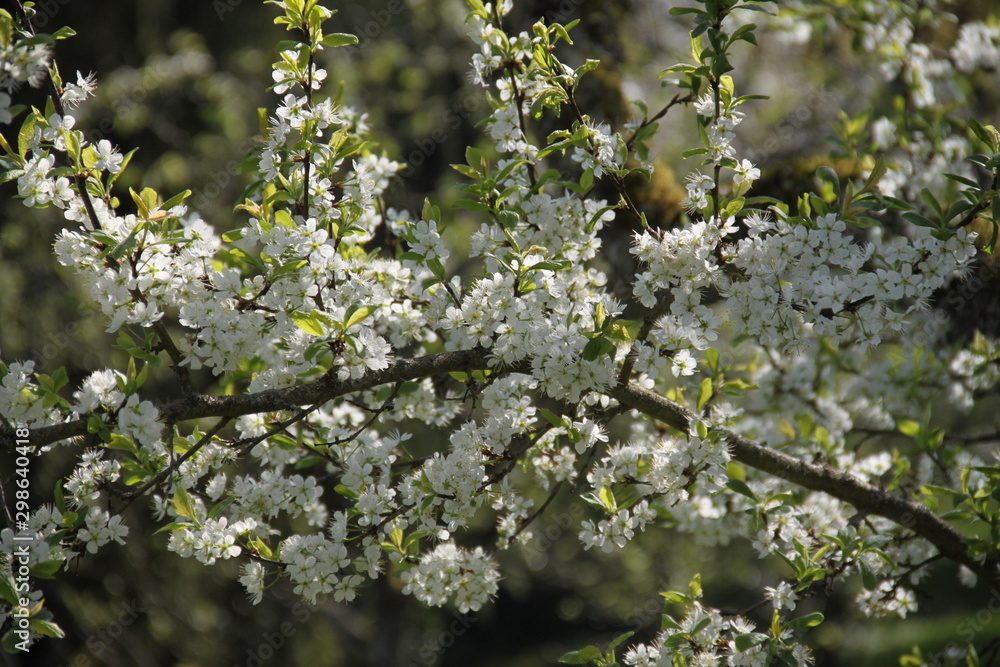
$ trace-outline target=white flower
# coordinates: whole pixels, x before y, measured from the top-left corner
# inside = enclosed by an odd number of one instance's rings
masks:
[[[115,151],[110,141],[102,138],[94,149],[96,156],[94,167],[99,170],[106,171],[113,174],[120,171],[123,160],[123,156]]]
[[[111,541],[124,545],[124,538],[128,533],[128,527],[122,523],[121,517],[117,515],[112,517],[104,510],[99,507],[95,506],[90,508],[85,521],[86,528],[81,529],[78,533],[78,538],[85,543],[88,553],[97,553],[98,549]]]
[[[495,562],[479,547],[472,551],[467,551],[451,543],[439,544],[434,550],[421,555],[419,564],[403,573],[402,577],[406,584],[402,592],[415,596],[429,606],[440,606],[451,600],[462,613],[477,611],[497,592],[499,576]]]
[[[791,611],[795,609],[797,596],[790,584],[783,580],[776,588],[769,587],[765,587],[765,594],[768,599],[771,600],[775,610],[780,611],[784,609]]]
[[[694,374],[697,368],[697,361],[688,349],[677,351],[673,357],[671,371],[675,377],[688,376]]]
[[[66,83],[63,90],[61,98],[64,106],[71,109],[78,107],[81,103],[94,94],[94,90],[96,87],[95,78],[95,74],[91,73],[85,76],[78,70],[76,83]]]
[[[743,159],[734,170],[735,172],[734,181],[738,186],[745,182],[753,184],[760,176],[760,170],[753,165],[749,160]]]
[[[242,576],[238,579],[244,587],[253,605],[257,605],[262,599],[264,588],[264,577],[266,572],[262,564],[256,561],[252,561],[242,566]]]

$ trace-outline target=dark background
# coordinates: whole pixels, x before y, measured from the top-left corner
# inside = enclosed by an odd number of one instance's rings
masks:
[[[560,498],[537,526],[539,547],[500,554],[504,579],[497,603],[468,618],[449,610],[426,610],[384,578],[369,585],[355,604],[302,605],[286,586],[277,585],[253,608],[236,582],[237,564],[225,561],[209,568],[167,552],[144,508],[130,508],[128,547],[110,546],[77,562],[42,588],[68,638],[38,643],[27,657],[2,659],[9,665],[307,665],[535,667],[554,663],[562,653],[633,630],[649,641],[659,629],[660,589],[684,589],[695,570],[703,573],[706,604],[739,611],[757,603],[762,585],[774,585],[789,573],[741,543],[720,549],[704,549],[688,536],[660,530],[641,535],[625,553],[609,556],[581,551],[576,537],[559,526],[574,507]],[[93,142],[106,137],[125,151],[140,147],[120,188],[151,186],[166,196],[190,187],[202,216],[222,231],[240,223],[232,208],[247,180],[232,168],[248,153],[257,130],[256,108],[276,106],[268,86],[274,44],[288,34],[271,23],[277,9],[253,1],[46,1],[39,3],[41,32],[69,24],[79,35],[59,44],[57,58],[65,79],[78,70],[98,73],[99,93],[79,110],[77,124]],[[358,34],[362,45],[328,54],[329,83],[346,82],[345,101],[368,112],[374,135],[391,157],[409,163],[406,175],[386,194],[387,205],[418,211],[425,195],[444,203],[456,197],[450,163],[461,162],[465,146],[482,141],[475,124],[487,115],[488,105],[465,77],[473,48],[462,28],[464,4],[456,1],[384,2],[342,2],[330,29]],[[72,380],[121,361],[100,315],[51,256],[51,243],[64,222],[55,210],[33,211],[12,198],[10,184],[0,192],[0,346],[4,360],[36,359],[40,373],[66,366]],[[657,71],[687,57],[686,24],[667,17],[665,4],[650,0],[520,2],[511,23],[527,30],[540,14],[565,23],[581,17],[567,60],[578,65],[585,55],[604,60],[583,93],[590,114],[619,123],[635,112],[622,101],[637,86],[655,109],[674,93],[658,88]],[[822,610],[829,620],[808,637],[822,665],[887,665],[917,642],[933,650],[971,627],[980,643],[1000,630],[983,594],[958,588],[952,566],[940,565],[922,586],[921,611],[911,620],[871,623],[852,606],[860,584],[850,581],[800,605],[801,611]],[[823,140],[837,107],[811,103],[778,94],[773,105],[747,124],[744,142],[770,138],[775,148],[761,158],[763,191],[787,196],[812,185],[801,164],[829,150]],[[656,225],[668,226],[677,216],[683,191],[672,174],[687,168],[672,156],[693,145],[691,117],[685,123],[666,123],[661,143],[666,157],[652,184],[635,183],[635,199]],[[818,47],[803,49],[798,65],[816,90],[849,109],[880,103],[865,82],[848,56]],[[61,446],[36,462],[34,488],[48,489],[71,470],[76,452]],[[764,46],[759,53],[744,52],[746,87],[769,86],[768,68],[788,59],[782,48]],[[459,245],[469,233],[471,221],[457,215],[448,234]],[[628,234],[620,229],[606,245],[627,248]],[[975,16],[989,3],[962,3],[962,11]],[[769,606],[752,615],[761,628],[769,622]],[[152,385],[153,398],[169,398],[171,387]],[[440,128],[444,141],[430,138]]]

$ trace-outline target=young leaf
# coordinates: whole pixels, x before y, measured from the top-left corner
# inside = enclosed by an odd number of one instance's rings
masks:
[[[308,314],[299,312],[292,312],[288,315],[298,327],[305,332],[314,336],[323,336],[326,332],[320,320],[312,314]]]
[[[359,306],[357,307],[353,307],[347,311],[347,317],[344,323],[343,329],[346,330],[355,325],[361,322],[377,309],[375,306]]]
[[[321,41],[324,46],[334,48],[358,44],[359,40],[357,36],[351,34],[339,33],[333,33],[325,36]]]

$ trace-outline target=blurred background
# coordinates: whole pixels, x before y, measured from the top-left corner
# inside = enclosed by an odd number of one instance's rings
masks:
[[[582,509],[560,497],[536,525],[534,545],[499,554],[504,575],[497,603],[474,615],[424,608],[384,579],[369,585],[356,603],[306,606],[280,584],[254,608],[236,581],[238,564],[224,561],[209,568],[167,552],[143,507],[130,508],[128,548],[112,546],[82,558],[43,589],[68,638],[39,643],[26,658],[0,657],[7,665],[169,665],[173,666],[300,665],[534,667],[555,664],[561,654],[590,643],[601,645],[626,630],[647,641],[659,630],[660,589],[684,589],[695,571],[702,572],[706,604],[737,612],[756,605],[762,585],[775,585],[786,573],[778,562],[760,561],[747,543],[707,549],[690,536],[659,530],[641,535],[623,554],[584,553],[568,524],[580,520]],[[119,188],[150,186],[166,196],[191,188],[193,206],[221,232],[240,224],[233,207],[249,180],[237,169],[259,133],[257,107],[273,110],[277,99],[268,90],[274,43],[288,35],[271,22],[277,11],[254,0],[41,0],[38,29],[49,33],[66,24],[79,34],[58,45],[57,60],[65,79],[75,80],[75,71],[97,73],[98,94],[77,112],[77,125],[94,143],[106,138],[124,151],[140,148]],[[346,0],[327,4],[340,10],[330,29],[359,35],[360,45],[324,54],[329,83],[345,82],[344,102],[364,111],[382,150],[408,166],[385,197],[387,206],[418,211],[425,196],[446,207],[456,196],[457,174],[447,165],[462,161],[466,145],[486,145],[476,124],[490,114],[487,102],[465,73],[474,47],[464,33],[464,3],[453,0]],[[817,18],[818,39],[799,44],[780,34],[760,33],[761,49],[737,48],[737,90],[772,96],[768,102],[754,102],[739,132],[742,151],[760,165],[764,176],[753,192],[787,198],[813,187],[812,169],[847,150],[832,128],[842,108],[851,116],[888,105],[893,86],[866,69],[849,42]],[[51,244],[64,222],[55,210],[36,211],[11,198],[10,183],[0,191],[0,351],[5,362],[34,358],[41,373],[65,366],[73,384],[95,369],[122,364],[102,316],[51,256]],[[581,94],[586,112],[617,127],[641,114],[627,99],[643,98],[656,111],[675,94],[655,78],[660,69],[689,58],[688,24],[667,14],[671,4],[656,0],[533,0],[519,3],[507,24],[526,31],[538,17],[564,23],[581,18],[563,59],[576,67],[587,57],[603,60]],[[938,652],[966,627],[981,641],[1000,632],[985,595],[956,587],[953,567],[941,564],[921,586],[921,611],[906,621],[870,623],[852,605],[861,584],[851,582],[801,603],[801,611],[822,611],[829,619],[808,637],[821,665],[890,665],[917,644]],[[691,167],[678,156],[698,143],[691,110],[677,110],[666,117],[656,145],[660,155],[652,182],[632,182],[633,198],[656,226],[669,226],[679,216],[683,176]],[[57,448],[34,465],[34,488],[50,489],[72,469],[74,451]],[[460,212],[449,221],[446,238],[460,249],[478,222]],[[605,244],[627,258],[629,220],[609,228]],[[995,115],[997,88],[986,81],[976,99],[984,123]],[[993,2],[952,2],[955,12],[967,18],[983,18]],[[612,284],[627,281],[631,267],[612,265]],[[169,399],[170,388],[151,384],[148,397]],[[750,614],[762,626],[770,622],[768,605]],[[470,275],[477,267],[456,264],[451,270]],[[482,521],[482,540],[488,541],[489,523]]]

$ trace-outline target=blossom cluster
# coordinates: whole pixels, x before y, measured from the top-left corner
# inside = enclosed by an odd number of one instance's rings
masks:
[[[427,604],[433,606],[440,606],[451,600],[461,613],[476,611],[497,592],[499,575],[495,565],[480,547],[472,551],[464,550],[451,543],[444,543],[422,555],[419,564],[403,573],[402,577],[406,584],[404,591],[413,594]]]
[[[0,416],[4,425],[85,427],[99,448],[85,450],[61,487],[60,506],[37,509],[30,523],[32,559],[57,564],[126,540],[122,507],[149,491],[155,520],[168,523],[168,550],[207,565],[230,559],[244,560],[240,581],[256,604],[275,577],[286,577],[304,600],[352,601],[370,578],[399,576],[404,592],[429,605],[477,611],[499,594],[501,578],[493,551],[478,543],[480,518],[488,513],[496,549],[533,545],[532,523],[565,488],[592,509],[571,529],[584,548],[613,553],[653,526],[666,525],[708,547],[743,540],[761,556],[795,566],[799,579],[763,589],[776,614],[770,635],[683,595],[690,612],[626,654],[629,665],[705,664],[764,665],[777,651],[788,665],[812,660],[784,619],[809,584],[859,574],[865,584],[857,602],[866,615],[906,614],[916,609],[915,587],[936,545],[879,515],[857,522],[857,509],[831,495],[801,491],[732,454],[733,438],[752,438],[824,471],[921,502],[928,489],[951,489],[971,520],[986,514],[976,503],[992,495],[995,461],[977,449],[952,448],[927,407],[945,401],[966,413],[1000,381],[997,343],[980,334],[972,344],[924,350],[907,342],[907,332],[927,322],[939,291],[967,275],[978,250],[967,225],[905,226],[908,168],[898,164],[867,179],[823,179],[832,188],[791,203],[747,196],[762,170],[736,149],[748,98],[736,97],[726,49],[754,28],[731,28],[733,2],[705,3],[711,39],[692,42],[697,65],[677,65],[701,140],[687,155],[704,160],[686,176],[685,214],[673,221],[650,221],[629,196],[630,180],[656,166],[639,148],[656,119],[634,119],[621,129],[583,113],[576,91],[595,60],[573,69],[557,59],[565,27],[541,23],[509,34],[511,2],[470,2],[471,79],[489,94],[491,151],[468,150],[458,206],[480,216],[467,244],[472,275],[456,275],[448,216],[428,201],[419,215],[388,206],[390,181],[403,166],[371,148],[367,115],[324,95],[323,50],[352,43],[352,36],[323,31],[332,13],[317,3],[273,2],[299,41],[283,42],[272,70],[274,105],[257,149],[239,228],[221,234],[179,195],[131,190],[134,212],[124,213],[114,194],[130,157],[105,139],[90,145],[71,112],[93,92],[93,77],[55,83],[60,112],[26,112],[17,147],[1,159],[25,206],[57,208],[68,223],[54,243],[56,260],[75,271],[131,360],[127,370],[95,369],[63,398],[67,378],[38,374],[32,360],[0,366]],[[926,109],[946,93],[944,57],[918,47],[909,13],[882,13],[859,42],[879,57],[885,76],[902,76],[917,109]],[[1000,36],[986,23],[964,26],[948,56],[960,73],[996,65]],[[191,403],[206,411],[225,402],[188,372],[207,367],[241,403],[209,432],[184,425]],[[615,399],[630,386],[649,390],[691,419],[674,433]],[[2,89],[46,76],[47,50],[5,45]],[[169,366],[185,398],[165,408],[143,389],[146,377]],[[966,139],[928,137],[941,161],[920,175],[928,180],[971,148]],[[990,192],[961,177],[970,216],[991,215]],[[875,142],[887,148],[897,126],[888,119],[874,123]],[[312,404],[286,399],[302,389],[327,392]],[[907,46],[904,57],[879,46],[887,36]],[[562,126],[546,136],[540,129],[558,115]],[[895,448],[900,436],[914,440],[915,449]],[[633,243],[618,253],[615,234]]]

